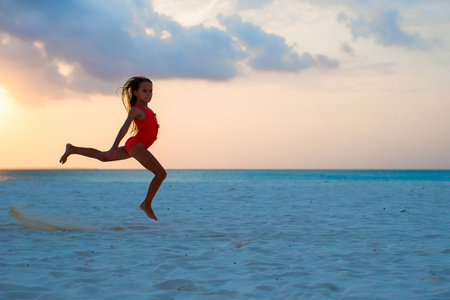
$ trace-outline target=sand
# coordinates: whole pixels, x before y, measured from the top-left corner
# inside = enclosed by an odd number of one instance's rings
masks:
[[[156,222],[147,218],[138,207],[147,187],[147,182],[107,182],[42,180],[38,181],[0,181],[0,191],[0,291],[0,299],[295,299],[450,299],[450,230],[449,213],[450,183],[437,181],[351,181],[345,180],[275,181],[171,182],[169,177],[154,201],[154,209],[160,221]],[[23,220],[33,220],[41,224],[34,229]],[[8,214],[15,205],[14,218]],[[53,226],[45,229],[42,224]]]

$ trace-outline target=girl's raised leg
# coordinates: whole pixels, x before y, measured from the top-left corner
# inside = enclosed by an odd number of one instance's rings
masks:
[[[109,161],[114,161],[110,159],[106,156],[107,152],[98,150],[93,148],[87,148],[74,146],[70,144],[66,144],[66,150],[65,152],[60,159],[60,163],[64,164],[67,160],[68,157],[73,154],[76,154],[92,158],[97,159],[104,162]],[[126,151],[124,147],[120,147],[118,150],[116,158],[113,160],[121,160],[125,159],[130,158],[130,156]]]
[[[152,172],[155,176],[150,183],[147,194],[145,200],[141,203],[140,208],[146,213],[148,217],[157,221],[158,220],[152,208],[152,202],[155,195],[167,175],[166,171],[153,155],[141,144],[137,144],[130,149],[130,155],[133,157],[147,169]]]

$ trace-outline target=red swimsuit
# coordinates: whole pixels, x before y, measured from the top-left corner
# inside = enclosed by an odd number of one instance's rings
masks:
[[[139,143],[143,144],[147,148],[149,148],[157,138],[158,131],[159,125],[156,118],[156,114],[150,109],[142,107],[143,106],[135,105],[144,111],[145,115],[144,119],[140,120],[135,119],[134,121],[137,127],[137,133],[135,136],[128,139],[125,144],[125,148],[128,153],[134,145]]]

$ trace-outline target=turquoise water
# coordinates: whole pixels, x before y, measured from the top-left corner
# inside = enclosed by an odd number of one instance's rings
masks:
[[[239,182],[252,181],[256,182],[265,181],[295,181],[299,180],[306,181],[365,181],[369,180],[374,181],[450,181],[450,171],[444,170],[169,170],[166,182]],[[105,182],[146,182],[149,180],[148,175],[148,171],[144,170],[34,170],[28,171],[24,170],[0,171],[0,181],[26,180],[31,181],[60,181]]]

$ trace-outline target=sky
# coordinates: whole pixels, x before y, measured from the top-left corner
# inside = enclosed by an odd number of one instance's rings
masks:
[[[149,148],[165,168],[176,169],[450,169],[450,2],[446,0],[321,0],[128,0],[66,0],[18,1],[0,0],[0,169],[142,169],[134,159],[105,163],[73,155],[63,167],[58,163],[67,143],[106,151],[110,148],[127,115],[117,92],[130,76],[145,75],[154,82],[154,96],[149,106],[156,112],[161,126],[157,142]]]

